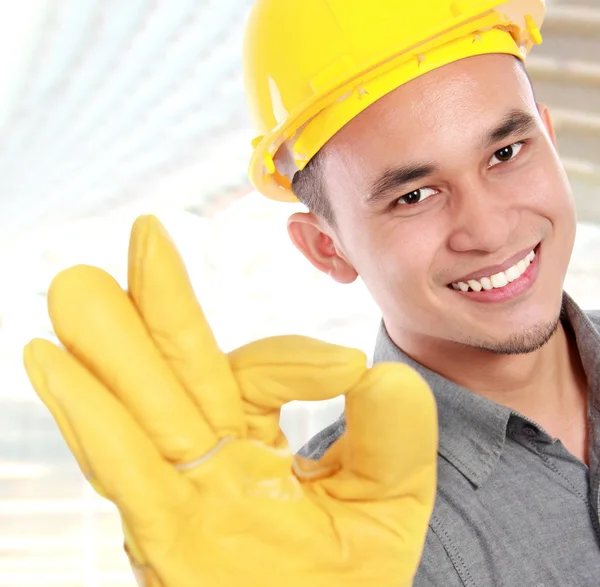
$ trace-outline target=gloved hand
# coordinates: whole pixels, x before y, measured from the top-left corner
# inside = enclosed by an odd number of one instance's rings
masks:
[[[278,337],[254,342],[226,356],[219,350],[192,289],[184,265],[164,229],[154,217],[140,217],[133,226],[129,254],[128,295],[109,275],[94,267],[78,266],[57,275],[49,291],[49,314],[65,350],[41,339],[33,340],[24,350],[24,363],[33,386],[55,418],[83,473],[100,493],[116,504],[123,520],[128,552],[148,587],[340,587],[359,586],[398,587],[410,585],[418,565],[435,496],[437,428],[435,402],[426,384],[414,371],[400,364],[381,364],[369,369],[361,352],[298,336]],[[347,430],[319,462],[293,457],[279,428],[280,406],[292,400],[320,400],[345,394]]]

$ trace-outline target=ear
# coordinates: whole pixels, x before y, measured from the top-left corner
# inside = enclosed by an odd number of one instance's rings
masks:
[[[288,233],[293,243],[310,262],[314,266],[321,271],[328,274],[331,278],[340,283],[346,284],[351,283],[358,277],[357,273],[336,245],[332,236],[333,230],[321,219],[311,212],[300,212],[292,215],[288,220]]]
[[[537,105],[540,116],[548,134],[555,148],[557,149],[556,135],[552,120],[551,115],[547,106],[543,104],[539,103]]]

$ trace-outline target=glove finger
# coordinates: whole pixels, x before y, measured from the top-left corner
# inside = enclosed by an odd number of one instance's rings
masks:
[[[189,462],[205,454],[217,443],[216,437],[155,346],[133,304],[112,277],[100,269],[87,266],[76,266],[61,273],[53,280],[48,293],[49,314],[59,339],[101,381],[122,401],[150,437],[167,460],[177,463]]]
[[[183,262],[168,234],[159,221],[154,216],[141,216],[134,224],[130,238],[128,282],[129,293],[140,313],[156,345],[176,376],[193,399],[219,437],[231,436],[242,437],[246,431],[240,394],[226,357],[218,347],[211,329],[197,300]]]
[[[339,499],[376,504],[399,498],[411,503],[410,510],[415,512],[415,523],[418,527],[422,519],[426,521],[431,513],[435,496],[437,459],[437,416],[435,400],[425,381],[410,367],[398,364],[382,363],[372,368],[346,396],[346,431],[333,447],[341,465],[339,472],[332,477],[319,482],[329,494]],[[408,516],[400,522],[405,525],[412,519]],[[397,508],[390,513],[385,509],[386,515],[393,515]]]
[[[75,459],[82,473],[87,477],[91,471],[91,467],[76,435],[70,423],[59,404],[52,395],[48,392],[45,381],[35,363],[32,353],[32,349],[37,345],[53,344],[39,339],[34,339],[23,350],[23,363],[29,380],[38,396],[50,412],[56,423],[62,436]],[[102,487],[97,487],[97,491],[101,496],[106,497],[106,494]]]
[[[139,537],[147,534],[164,537],[166,544],[171,537],[168,530],[178,526],[169,518],[192,513],[180,511],[198,497],[190,482],[163,459],[151,441],[121,403],[84,367],[71,354],[47,341],[36,339],[26,347],[25,352],[28,373],[39,394],[60,412],[67,423],[70,437],[65,439],[69,443],[72,437],[77,438],[79,455],[85,455],[80,464],[85,475],[104,488],[106,497],[115,503],[138,545],[143,544]],[[175,512],[174,504],[180,506],[180,510]]]
[[[343,394],[355,386],[367,369],[365,355],[360,351],[301,336],[280,336],[260,340],[241,347],[229,354],[229,360],[244,400],[250,436],[277,447],[281,442],[281,432],[279,426],[280,409],[284,404],[294,400],[312,401],[330,399]]]

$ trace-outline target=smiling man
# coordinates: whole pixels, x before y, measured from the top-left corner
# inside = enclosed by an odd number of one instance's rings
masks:
[[[600,572],[597,496],[598,475],[595,398],[599,398],[595,374],[600,363],[599,319],[587,316],[561,291],[576,231],[572,194],[557,153],[549,112],[536,102],[522,65],[511,55],[485,55],[457,61],[398,88],[360,114],[336,134],[295,181],[296,194],[303,198],[318,185],[320,198],[327,197],[332,213],[327,220],[317,213],[295,214],[288,225],[294,242],[314,265],[344,284],[360,275],[384,313],[374,361],[400,361],[416,368],[430,384],[438,404],[440,427],[438,496],[416,585],[532,585],[594,585]],[[344,429],[343,419],[311,441],[304,451],[317,459]]]
[[[284,176],[291,181],[291,190],[311,211],[291,216],[288,230],[294,243],[313,265],[343,284],[361,277],[383,313],[374,362],[397,361],[413,366],[430,385],[437,399],[440,425],[438,496],[415,585],[533,585],[596,585],[600,573],[598,510],[597,371],[600,360],[599,318],[585,315],[561,290],[574,241],[576,221],[571,189],[558,155],[550,114],[545,106],[537,104],[520,55],[493,35],[499,31],[478,22],[469,36],[471,46],[460,48],[460,39],[428,52],[418,45],[392,83],[368,78],[321,113],[320,137],[313,118],[275,153],[273,175],[253,175],[255,184],[272,198],[283,199],[271,183],[286,187]],[[424,40],[435,34],[441,13],[468,20],[478,8],[480,19],[489,18],[488,8],[515,20],[506,30],[522,22],[522,46],[541,40],[532,23],[540,3],[516,2],[431,3],[421,10],[400,2],[406,20],[397,26],[408,35],[425,30]],[[309,442],[302,453],[319,459],[344,430],[343,418]],[[339,27],[351,20],[340,3],[332,2]],[[350,45],[362,42],[345,29],[343,39]],[[329,87],[343,84],[334,68]],[[342,112],[346,100],[355,101]]]
[[[358,585],[438,587],[594,587],[600,576],[599,494],[600,316],[584,313],[562,290],[576,227],[572,193],[558,154],[549,111],[536,101],[523,64],[528,50],[542,39],[543,0],[402,1],[398,0],[258,0],[250,16],[245,47],[245,81],[250,110],[259,132],[250,168],[251,181],[264,194],[280,201],[302,200],[309,211],[292,215],[287,228],[294,243],[312,264],[342,284],[362,278],[384,317],[371,370],[355,352],[293,337],[261,341],[226,356],[217,349],[173,246],[154,220],[142,217],[134,227],[130,246],[128,295],[99,270],[79,267],[58,276],[50,291],[50,315],[67,352],[36,340],[25,350],[25,363],[34,386],[52,412],[86,476],[121,510],[132,562],[145,585],[353,586]],[[301,453],[311,459],[292,458],[277,426],[280,405],[293,399],[322,399],[346,393],[346,415],[309,442]],[[440,447],[435,457],[435,418],[423,378],[436,398]]]

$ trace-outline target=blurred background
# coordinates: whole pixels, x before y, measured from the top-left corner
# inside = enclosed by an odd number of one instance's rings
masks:
[[[295,206],[273,203],[252,192],[245,178],[252,133],[245,115],[240,68],[242,28],[251,0],[0,0],[0,586],[122,587],[134,585],[121,546],[119,521],[111,505],[95,496],[82,479],[51,418],[30,389],[21,365],[21,347],[33,336],[53,337],[46,314],[46,289],[54,273],[79,261],[105,268],[124,284],[128,233],[132,220],[140,213],[156,213],[171,232],[186,261],[199,296],[224,351],[271,334],[300,333],[364,349],[370,356],[380,317],[360,282],[342,289],[311,268],[288,241],[284,222]],[[552,107],[562,156],[576,193],[580,227],[566,289],[587,309],[600,306],[600,0],[550,1],[543,46],[535,49],[527,65],[539,99]],[[281,423],[294,449],[339,415],[344,405],[339,399],[324,403],[296,403],[286,407]]]

